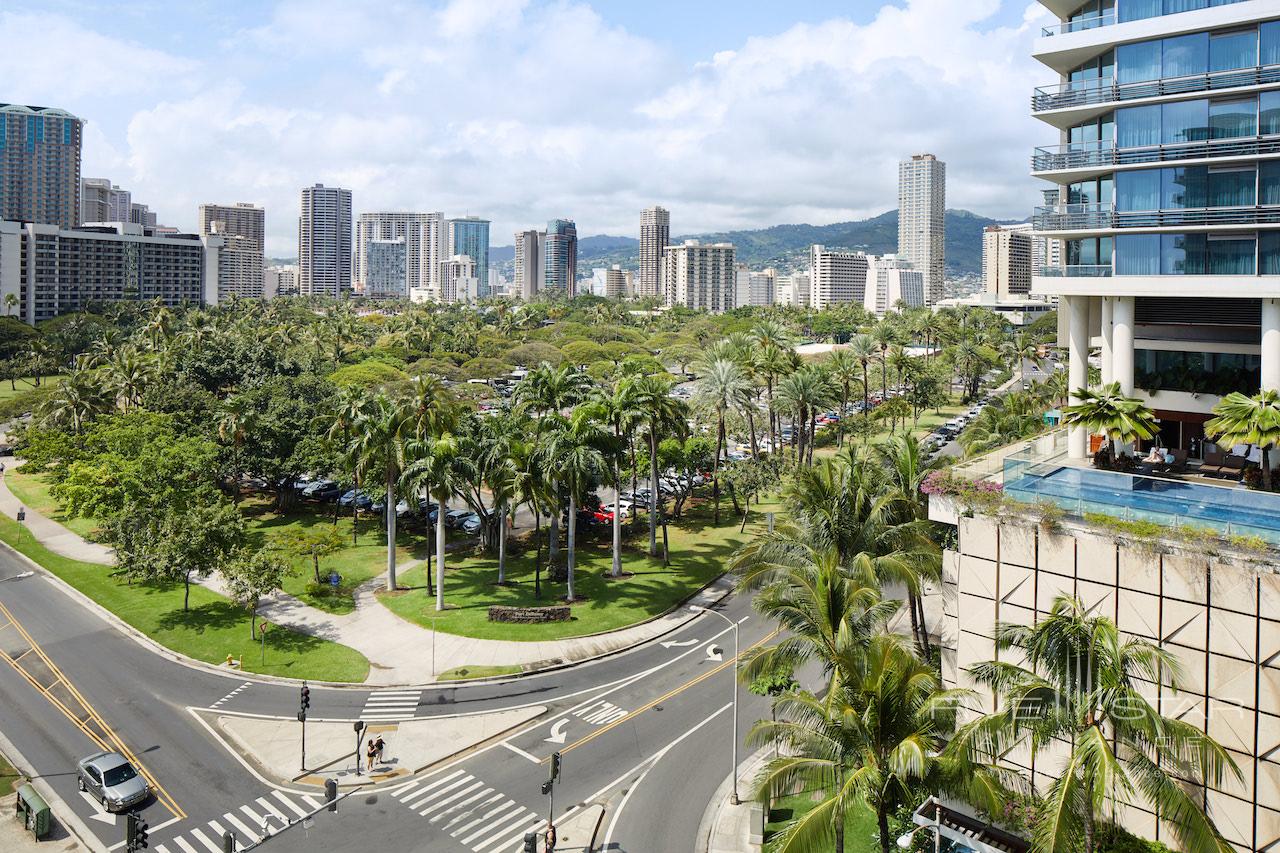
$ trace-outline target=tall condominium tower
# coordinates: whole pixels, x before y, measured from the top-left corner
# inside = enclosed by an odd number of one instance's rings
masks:
[[[249,203],[230,205],[204,204],[199,207],[200,236],[221,236],[226,241],[220,253],[218,291],[219,302],[232,297],[249,298],[261,298],[263,294],[265,259],[264,255],[265,211]]]
[[[0,103],[0,219],[56,225],[69,229],[80,223],[80,170],[83,120],[57,108]]]
[[[577,237],[576,226],[573,220],[555,219],[548,222],[545,238],[545,246],[543,270],[543,287],[548,290],[557,291],[571,296],[575,295],[577,266]]]
[[[810,247],[810,306],[820,310],[836,304],[849,303],[862,303],[865,298],[869,265],[867,256],[863,253],[847,252],[829,250],[824,246],[815,244]]]
[[[450,256],[461,255],[470,256],[475,263],[474,277],[479,281],[479,297],[488,296],[488,277],[489,237],[490,221],[469,215],[468,217],[449,220],[449,236]]]
[[[921,154],[899,164],[899,221],[898,254],[924,274],[926,304],[932,305],[944,297],[945,269],[945,202],[946,174],[945,164],[931,154]]]
[[[400,239],[404,241],[405,267],[405,294],[411,289],[439,289],[439,264],[451,254],[446,250],[447,227],[442,213],[384,212],[361,213],[357,223],[354,256],[354,281],[368,290],[369,276],[369,243],[374,240],[385,241]]]
[[[364,266],[363,294],[370,299],[405,299],[409,297],[408,279],[406,271],[407,261],[407,248],[405,238],[399,237],[385,240],[377,239],[367,241],[364,245],[365,267]]]
[[[642,211],[639,245],[639,273],[636,280],[636,297],[649,297],[661,295],[663,289],[660,278],[663,266],[663,253],[670,241],[670,215],[668,210],[660,206],[653,206]]]
[[[546,231],[527,230],[515,233],[514,252],[514,277],[511,287],[511,295],[516,296],[525,301],[531,300],[541,288],[544,280],[543,266],[545,258],[545,249]]]
[[[80,223],[130,222],[132,201],[130,192],[115,185],[108,179],[94,178],[83,178],[81,182]]]
[[[982,273],[985,293],[995,296],[1025,296],[1030,293],[1032,273],[1034,237],[1031,224],[1009,226],[992,225],[984,229],[982,251]]]
[[[664,253],[663,281],[666,289],[665,299],[666,305],[676,305],[718,313],[734,308],[736,284],[735,246],[729,243],[705,244],[695,240],[689,240],[678,246],[668,246]]]
[[[352,195],[350,190],[317,184],[302,190],[298,237],[299,279],[298,284],[301,295],[337,297],[352,284]]]

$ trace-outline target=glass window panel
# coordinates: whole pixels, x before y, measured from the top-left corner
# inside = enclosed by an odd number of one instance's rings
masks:
[[[1123,171],[1116,176],[1116,209],[1120,211],[1143,211],[1158,210],[1160,206],[1161,186],[1161,170]]]
[[[1205,236],[1200,234],[1160,234],[1162,248],[1161,255],[1161,274],[1170,275],[1180,275],[1203,274],[1205,270]]]
[[[1164,39],[1162,54],[1162,77],[1169,78],[1205,74],[1208,69],[1208,53],[1209,37],[1207,33],[1198,33],[1183,36]]]
[[[1261,24],[1259,29],[1260,37],[1260,65],[1271,65],[1280,64],[1280,20]]]
[[[1098,185],[1098,191],[1097,195],[1099,203],[1108,204],[1113,204],[1115,199],[1114,180],[1110,177],[1099,178]]]
[[[1117,17],[1120,22],[1131,21],[1155,17],[1162,15],[1162,0],[1118,0],[1117,9]]]
[[[1247,170],[1209,171],[1207,184],[1208,194],[1208,207],[1230,207],[1251,206],[1255,205],[1257,175],[1256,170],[1251,168]]]
[[[1259,98],[1260,104],[1259,133],[1263,135],[1280,134],[1280,91],[1268,91],[1260,94]]]
[[[1120,109],[1116,111],[1116,129],[1117,147],[1128,148],[1159,145],[1161,137],[1161,107],[1157,104],[1153,105]],[[1280,92],[1276,92],[1276,116],[1277,126],[1280,127]]]
[[[1116,275],[1158,275],[1160,270],[1161,234],[1141,234],[1139,235],[1122,235],[1115,238],[1116,266]]]
[[[1165,103],[1162,107],[1162,142],[1167,143],[1202,141],[1209,138],[1209,104],[1207,100]]]
[[[1280,205],[1280,161],[1266,161],[1259,163],[1259,181],[1258,204],[1263,205]]]
[[[1224,71],[1255,67],[1258,60],[1258,33],[1255,29],[1213,36],[1210,42],[1210,71]]]
[[[1228,237],[1207,240],[1208,273],[1212,275],[1252,275],[1256,273],[1256,240],[1252,237]]]
[[[1173,14],[1181,12],[1201,9],[1209,7],[1209,0],[1164,0],[1163,7],[1164,14]]]
[[[1259,233],[1259,259],[1260,265],[1259,272],[1263,275],[1280,275],[1280,231],[1264,231]]]
[[[1112,261],[1113,251],[1113,237],[1102,237],[1098,239],[1098,248],[1097,252],[1098,258],[1098,263],[1104,265],[1110,265]]]
[[[1217,101],[1209,103],[1209,122],[1211,139],[1219,139],[1255,136],[1257,132],[1257,101],[1252,98],[1243,100]]]
[[[1206,190],[1207,166],[1169,168],[1162,170],[1162,188],[1161,209],[1201,208],[1206,206],[1207,188]]]
[[[1161,63],[1162,49],[1160,40],[1117,46],[1115,53],[1117,82],[1124,83],[1157,80],[1161,75]]]

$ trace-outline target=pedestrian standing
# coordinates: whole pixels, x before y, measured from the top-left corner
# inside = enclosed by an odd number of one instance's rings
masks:
[[[371,737],[368,742],[367,751],[367,770],[371,772],[377,751],[375,747],[374,741]]]
[[[374,744],[375,748],[377,762],[380,764],[385,764],[384,752],[385,744],[383,737],[379,734]]]

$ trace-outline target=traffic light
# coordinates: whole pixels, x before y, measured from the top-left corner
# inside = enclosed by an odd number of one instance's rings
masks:
[[[552,792],[553,780],[548,780],[542,783],[541,790],[542,795],[548,795]]]
[[[125,836],[125,840],[126,850],[132,853],[136,848],[137,831],[139,818],[138,814],[130,812],[126,815]]]
[[[550,774],[551,780],[558,781],[561,771],[561,753],[557,751],[552,753],[551,757]]]
[[[300,708],[303,715],[310,708],[310,687],[304,682],[301,688],[300,703]]]
[[[524,839],[524,844],[523,853],[537,853],[537,833],[531,832],[525,834]]]
[[[330,812],[337,812],[337,799],[338,787],[336,779],[330,778],[325,780],[325,792],[326,800]]]
[[[144,817],[135,814],[135,833],[134,850],[145,850],[148,846],[148,825]]]

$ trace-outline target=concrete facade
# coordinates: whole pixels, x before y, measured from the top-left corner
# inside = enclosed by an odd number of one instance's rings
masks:
[[[926,304],[932,305],[945,296],[945,232],[946,166],[932,154],[918,154],[899,164],[899,214],[898,255],[911,263],[913,267],[924,274]]]

